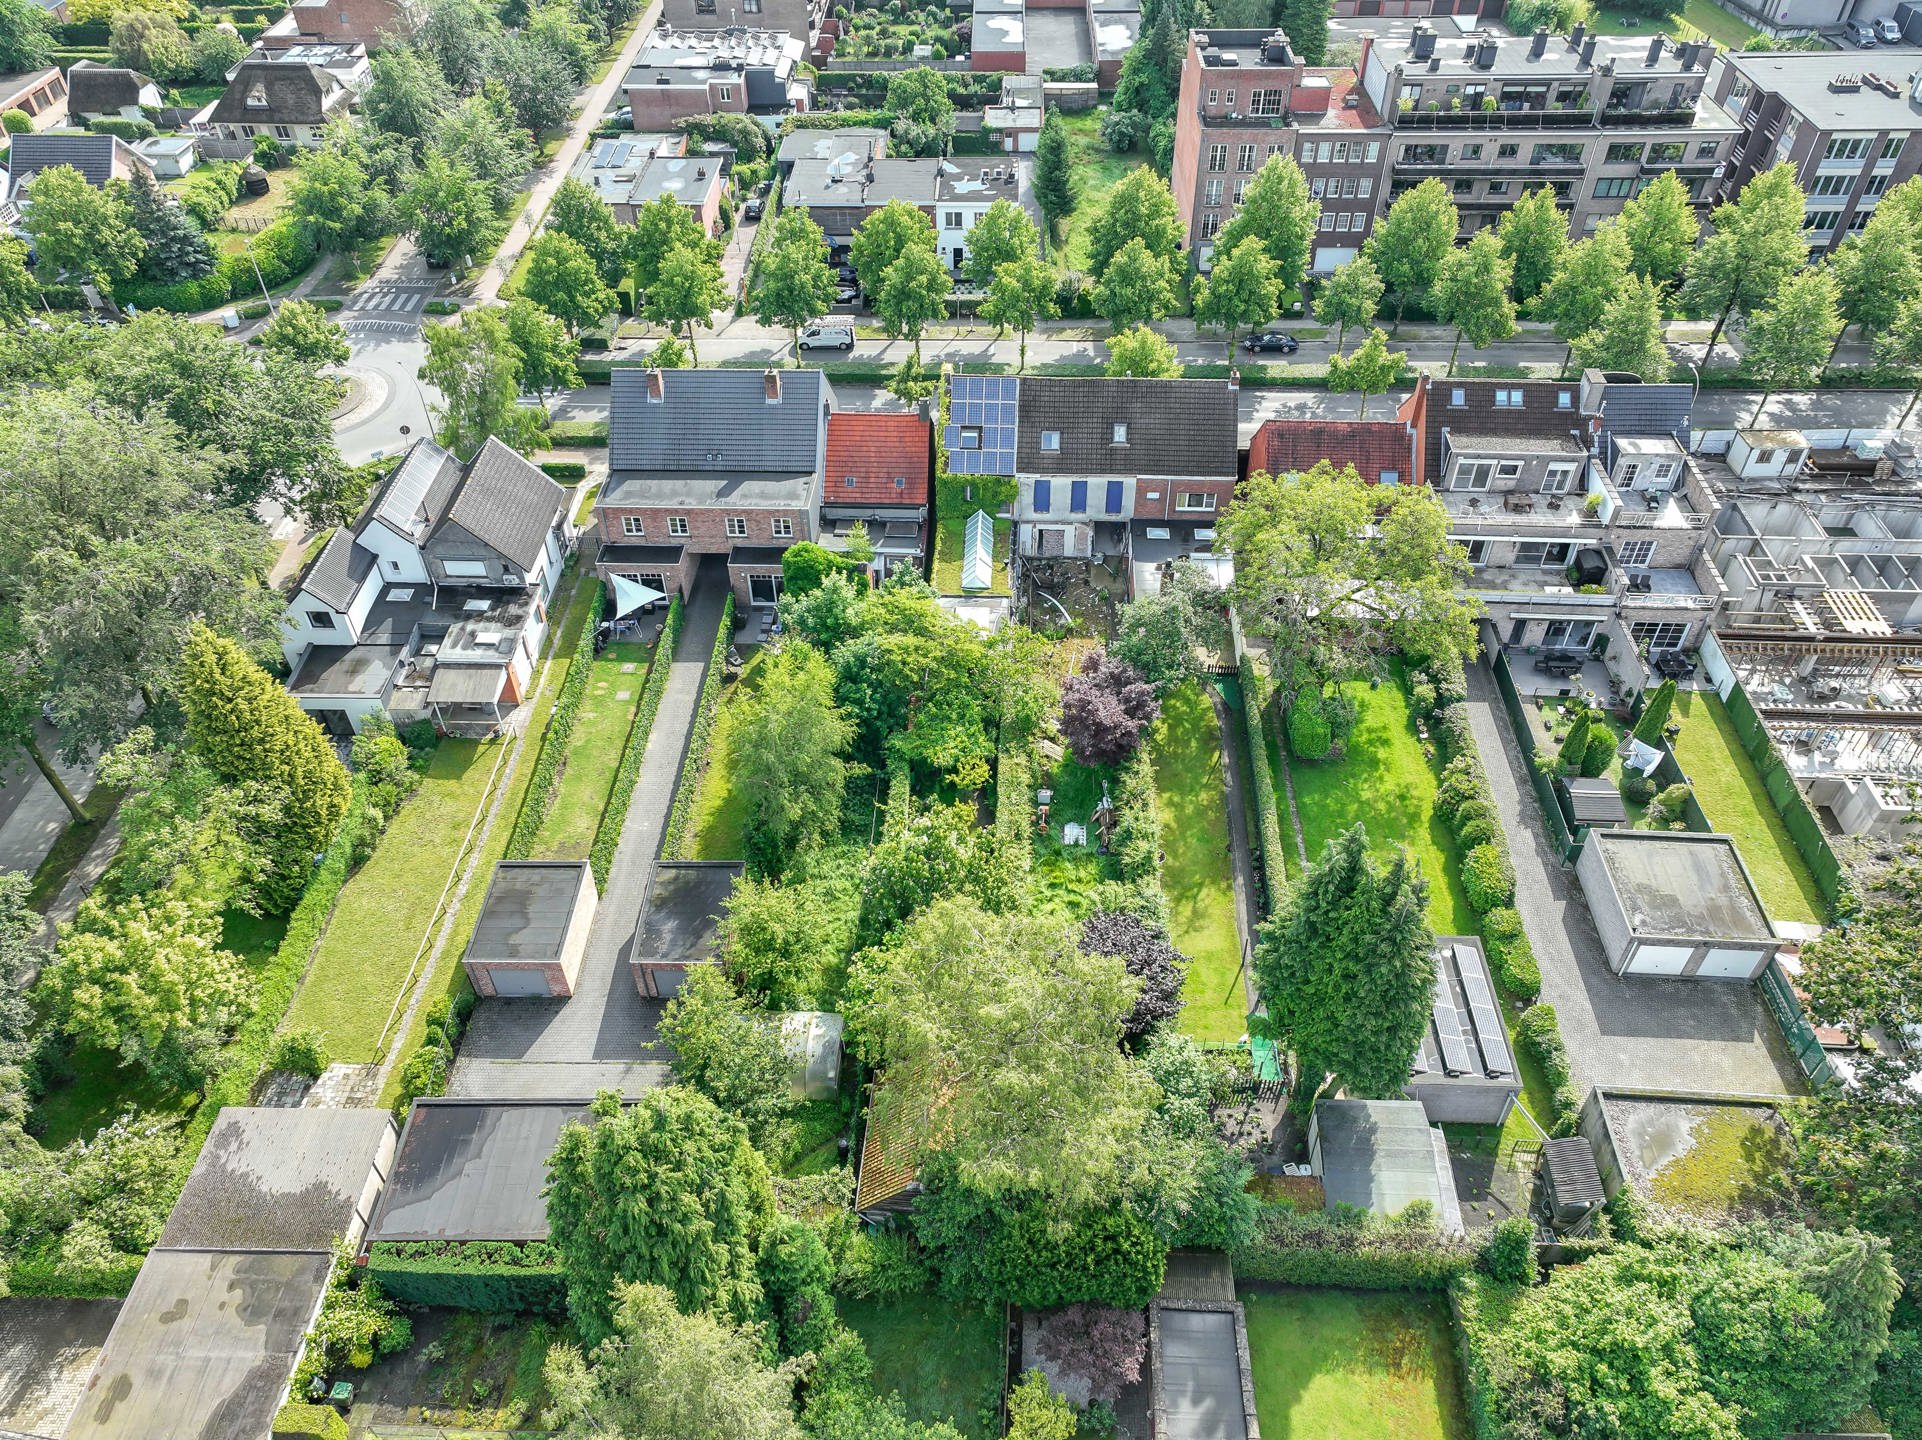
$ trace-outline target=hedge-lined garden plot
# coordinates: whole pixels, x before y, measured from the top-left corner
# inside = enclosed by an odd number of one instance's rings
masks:
[[[653,648],[644,642],[625,641],[611,644],[593,661],[558,789],[538,838],[532,859],[585,859],[589,853],[648,673]]]
[[[839,1300],[841,1319],[865,1341],[873,1366],[872,1386],[877,1394],[899,1393],[911,1419],[926,1422],[946,1419],[971,1440],[985,1440],[998,1433],[994,1425],[1005,1366],[999,1309],[943,1298],[931,1292],[920,1292],[895,1300]]]

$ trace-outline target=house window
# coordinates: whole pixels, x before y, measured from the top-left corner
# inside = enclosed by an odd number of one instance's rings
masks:
[[[443,573],[449,579],[462,578],[485,579],[489,573],[485,562],[469,560],[446,560],[440,563]]]
[[[645,536],[644,521],[643,517],[634,515],[624,515],[622,519],[622,532],[625,537],[641,538]]]
[[[716,98],[718,103],[731,103],[732,97],[732,87],[728,85],[716,86]]]
[[[1509,182],[1501,180],[1491,180],[1488,184],[1486,194],[1490,197],[1507,195],[1509,188]]]
[[[1124,500],[1124,482],[1117,480],[1107,481],[1106,502],[1106,512],[1111,515],[1118,515],[1122,513]]]
[[[1236,209],[1240,208],[1244,201],[1246,188],[1249,182],[1244,178],[1237,178],[1233,194],[1233,204]]]
[[[730,538],[740,539],[747,537],[747,523],[745,517],[737,516],[728,516],[725,521],[726,535]]]
[[[1227,168],[1227,144],[1215,144],[1210,147],[1207,169],[1211,172],[1225,172]]]
[[[1232,111],[1236,106],[1236,90],[1230,89],[1225,92],[1225,103],[1228,109]]]
[[[1605,164],[1640,163],[1645,149],[1641,142],[1633,143],[1616,143],[1608,145],[1605,155]]]
[[[321,610],[311,610],[306,614],[310,624],[313,628],[321,630],[331,630],[336,628],[336,620],[332,613]]]
[[[1256,116],[1278,116],[1284,114],[1286,107],[1287,91],[1279,89],[1258,89],[1251,92],[1251,113]]]
[[[1338,232],[1345,232],[1351,230],[1351,217],[1349,213],[1344,212],[1338,215],[1336,228]]]
[[[1701,160],[1715,159],[1719,146],[1719,142],[1710,140],[1698,143],[1696,151],[1696,159]]]
[[[1863,159],[1868,155],[1873,139],[1867,136],[1838,137],[1830,141],[1824,155],[1824,161],[1853,161]]]
[[[1060,432],[1053,430],[1045,430],[1041,432],[1040,447],[1043,452],[1056,453],[1060,452]]]
[[[1380,471],[1378,478],[1380,485],[1396,485],[1400,483],[1398,470],[1389,469]]]
[[[274,132],[277,138],[284,141],[290,141],[294,138],[293,133],[290,127],[283,125],[274,125]]]
[[[1456,465],[1450,487],[1455,490],[1476,491],[1488,491],[1494,475],[1495,465],[1490,461],[1461,461]]]
[[[1217,88],[1210,88],[1208,92],[1208,105],[1211,107],[1218,107],[1220,103],[1220,90]]]
[[[686,516],[669,516],[668,521],[668,532],[671,537],[686,538],[689,534],[689,525]]]
[[[1563,568],[1570,562],[1574,546],[1572,542],[1554,542],[1526,541],[1517,545],[1514,563],[1517,568]]]
[[[786,517],[776,517],[771,520],[771,534],[774,539],[788,539],[793,537],[794,533],[793,519]]]
[[[1357,198],[1369,199],[1372,195],[1373,178],[1363,178],[1358,181],[1357,192]]]
[[[1756,452],[1755,458],[1759,464],[1768,464],[1774,462],[1776,451],[1772,448],[1765,448]]]
[[[947,228],[951,230],[959,230],[963,228],[963,216],[961,211],[948,211],[947,216]]]
[[[1036,513],[1045,514],[1051,510],[1052,500],[1052,488],[1051,481],[1044,479],[1037,479],[1033,486],[1033,507]]]
[[[1366,162],[1374,162],[1378,159],[1380,150],[1380,142],[1372,141],[1367,144],[1365,158]]]
[[[1807,193],[1812,197],[1831,197],[1847,194],[1854,182],[1854,176],[1846,174],[1818,175]]]
[[[1832,232],[1838,223],[1840,212],[1836,210],[1809,211],[1805,227],[1811,232],[1820,233]]]
[[[716,0],[695,0],[695,10],[696,14],[711,15],[716,13]]]
[[[1545,629],[1543,641],[1544,648],[1587,650],[1592,643],[1599,622],[1591,620],[1565,620],[1551,622]]]
[[[1222,221],[1222,215],[1217,211],[1209,211],[1203,215],[1202,236],[1203,240],[1211,238],[1219,231]]]
[[[1498,408],[1522,408],[1524,404],[1524,392],[1519,388],[1497,388],[1494,393],[1494,405]]]
[[[1542,493],[1554,495],[1566,493],[1571,485],[1574,469],[1573,465],[1551,465],[1546,469],[1541,487]]]
[[[959,429],[957,448],[963,450],[977,450],[981,449],[982,433],[980,426],[964,426]]]
[[[1467,559],[1471,565],[1479,566],[1486,563],[1488,548],[1490,542],[1484,539],[1476,539],[1466,542],[1465,547]]]
[[[1898,158],[1903,146],[1903,136],[1889,136],[1885,141],[1879,157],[1880,161],[1892,161]]]
[[[1629,568],[1643,568],[1649,564],[1654,553],[1655,541],[1648,539],[1623,542],[1618,545],[1617,556],[1620,565]]]
[[[1452,388],[1450,402],[1451,407],[1459,407],[1465,405],[1465,391],[1461,388]]]
[[[1221,205],[1223,195],[1224,181],[1218,178],[1206,181],[1204,203],[1208,206],[1212,207]]]
[[[762,0],[744,0],[743,7],[744,13],[757,14],[762,12]]]
[[[1519,158],[1519,143],[1503,143],[1498,146],[1496,159],[1501,160],[1512,160]]]
[[[1318,199],[1325,195],[1327,187],[1327,180],[1318,177],[1311,182],[1311,195]]]
[[[1634,622],[1629,626],[1631,638],[1638,647],[1645,645],[1651,650],[1679,648],[1684,643],[1688,629],[1687,622]]]
[[[1625,198],[1632,195],[1634,188],[1634,177],[1605,177],[1596,181],[1593,194],[1595,198]]]
[[[1846,231],[1850,234],[1860,234],[1866,229],[1874,213],[1872,209],[1859,209],[1851,217]]]
[[[1519,478],[1522,466],[1520,461],[1504,461],[1497,464],[1497,478],[1510,479]]]
[[[1319,215],[1318,230],[1325,232],[1332,232],[1334,225],[1334,217],[1332,213],[1324,211]]]
[[[1112,444],[1128,444],[1128,422],[1115,422],[1112,427]]]
[[[1211,492],[1177,492],[1176,501],[1176,511],[1213,512],[1217,505],[1217,497]]]
[[[1864,199],[1879,197],[1887,190],[1890,177],[1887,173],[1877,173],[1871,175],[1864,187],[1863,193]]]
[[[1257,148],[1255,144],[1240,144],[1237,153],[1237,162],[1236,167],[1238,171],[1252,171],[1255,166]]]
[[[1087,510],[1088,492],[1088,483],[1084,480],[1074,480],[1070,486],[1070,514],[1085,514]]]
[[[1475,182],[1473,178],[1461,177],[1455,177],[1452,182],[1453,194],[1458,195],[1467,195],[1472,193]]]
[[[1557,392],[1557,408],[1565,410],[1572,408],[1573,395],[1571,391],[1563,390]]]

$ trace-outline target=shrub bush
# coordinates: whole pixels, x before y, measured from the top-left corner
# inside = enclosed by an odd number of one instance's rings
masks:
[[[1500,837],[1499,828],[1478,802],[1473,814],[1465,819],[1458,815],[1454,829],[1457,841],[1464,850],[1471,850],[1485,844],[1498,844]]]
[[[1497,843],[1484,843],[1469,851],[1464,859],[1462,870],[1463,885],[1471,906],[1480,914],[1512,904],[1515,893],[1515,872],[1507,856]]]
[[[1512,1284],[1527,1284],[1532,1282],[1536,1274],[1533,1222],[1522,1216],[1511,1216],[1499,1222],[1490,1233],[1482,1248],[1480,1262],[1483,1269],[1497,1281]]]
[[[541,470],[551,478],[563,482],[576,482],[586,479],[586,466],[583,462],[569,461],[545,461],[540,464]]]
[[[349,1429],[345,1417],[328,1405],[288,1402],[274,1417],[271,1433],[272,1440],[347,1440]]]
[[[1235,1279],[1362,1289],[1428,1291],[1445,1289],[1453,1279],[1473,1268],[1476,1249],[1466,1241],[1443,1236],[1431,1216],[1417,1215],[1388,1220],[1363,1211],[1298,1212],[1285,1205],[1262,1206],[1253,1240],[1231,1254]]]
[[[1132,884],[1144,884],[1161,889],[1161,825],[1151,760],[1146,746],[1139,747],[1121,767],[1114,797],[1116,816],[1111,849],[1121,878]]]
[[[1644,775],[1633,771],[1625,771],[1620,784],[1620,790],[1625,800],[1631,804],[1646,805],[1656,797],[1657,789],[1655,782]]]
[[[1430,729],[1436,745],[1444,756],[1452,757],[1475,756],[1474,742],[1466,705],[1459,703],[1439,704],[1431,720]]]
[[[570,447],[579,448],[605,447],[608,442],[608,422],[604,420],[595,421],[581,420],[551,422],[546,429],[547,443],[554,448]]]
[[[158,133],[154,124],[147,120],[114,116],[97,118],[87,123],[87,130],[93,133],[107,134],[129,143],[154,137]]]
[[[162,310],[180,314],[194,314],[214,309],[226,303],[230,297],[229,274],[217,267],[212,274],[169,284],[156,282],[130,281],[115,288],[115,298],[119,304],[145,310]]]
[[[1517,1019],[1515,1029],[1517,1043],[1534,1058],[1552,1088],[1570,1083],[1571,1072],[1567,1054],[1559,1029],[1558,1017],[1552,1005],[1538,1003],[1528,1006]]]
[[[603,890],[637,779],[648,736],[672,667],[671,662],[683,621],[683,601],[677,594],[671,601],[647,679],[629,729],[617,771],[599,822],[589,856],[598,889]]]
[[[23,110],[12,108],[0,114],[0,130],[9,135],[31,133],[33,129],[32,118]]]
[[[1672,825],[1684,822],[1687,803],[1691,792],[1688,784],[1678,783],[1665,787],[1650,804],[1650,818],[1661,825]]]
[[[1539,967],[1518,912],[1511,907],[1495,907],[1482,917],[1482,938],[1485,951],[1496,982],[1512,999],[1523,1003],[1532,1003],[1539,995],[1541,984]]]
[[[1602,719],[1591,723],[1586,749],[1581,764],[1581,775],[1586,778],[1597,778],[1606,772],[1614,756],[1618,742],[1612,729]]]
[[[198,167],[174,187],[173,193],[187,212],[207,231],[217,228],[226,211],[234,204],[239,192],[241,166],[231,162],[217,162]]]
[[[915,1293],[926,1288],[930,1278],[927,1266],[911,1236],[903,1232],[857,1230],[848,1240],[835,1282],[838,1291],[857,1298],[892,1299]]]
[[[1444,766],[1436,791],[1436,808],[1442,812],[1445,818],[1452,819],[1463,805],[1482,800],[1483,783],[1474,759],[1464,754],[1453,757]]]
[[[1323,698],[1318,687],[1309,684],[1298,691],[1288,711],[1287,730],[1290,752],[1297,757],[1306,760],[1317,760],[1328,756],[1333,742],[1333,731],[1324,709]]]
[[[324,1034],[318,1028],[309,1028],[279,1034],[265,1066],[268,1070],[292,1072],[316,1081],[325,1071],[329,1063]]]
[[[483,1312],[506,1313],[531,1311],[558,1313],[565,1307],[565,1281],[557,1254],[547,1242],[422,1241],[377,1243],[370,1248],[366,1272],[389,1298],[403,1303],[442,1306]]]
[[[1425,719],[1433,714],[1438,702],[1434,685],[1426,679],[1415,679],[1409,687],[1409,698],[1410,708],[1416,716]]]

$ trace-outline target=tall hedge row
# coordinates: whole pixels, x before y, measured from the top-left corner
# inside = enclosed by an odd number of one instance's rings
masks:
[[[566,1287],[558,1256],[546,1242],[427,1241],[423,1242],[378,1242],[370,1248],[366,1273],[378,1281],[387,1296],[401,1302],[487,1312],[560,1312],[565,1307]]]
[[[1280,1204],[1261,1209],[1253,1238],[1230,1256],[1236,1280],[1380,1290],[1439,1291],[1473,1268],[1478,1250],[1465,1239],[1445,1236],[1430,1217],[1406,1216],[1391,1220],[1358,1210],[1299,1212]]]
[[[590,862],[598,889],[604,891],[651,730],[672,666],[673,658],[684,617],[683,600],[677,595],[672,599],[648,675],[626,739],[621,759],[590,850]]]
[[[733,636],[734,596],[730,593],[725,601],[721,622],[704,676],[662,844],[661,855],[665,858],[679,858],[692,818],[696,790],[705,766],[708,750],[718,718],[725,656]]]

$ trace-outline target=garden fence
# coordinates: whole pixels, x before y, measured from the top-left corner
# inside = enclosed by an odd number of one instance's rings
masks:
[[[1785,824],[1793,844],[1809,868],[1824,899],[1833,910],[1847,887],[1845,870],[1739,680],[1735,680],[1724,704],[1744,749],[1755,764],[1770,800]]]
[[[1756,982],[1800,1067],[1816,1089],[1824,1088],[1837,1080],[1838,1076],[1778,960],[1772,959]]]
[[[1571,863],[1581,847],[1579,840],[1571,831],[1552,783],[1536,764],[1536,750],[1532,729],[1517,688],[1514,683],[1505,654],[1497,650],[1489,663],[1523,755],[1524,766],[1538,800],[1549,834],[1564,864]]]

